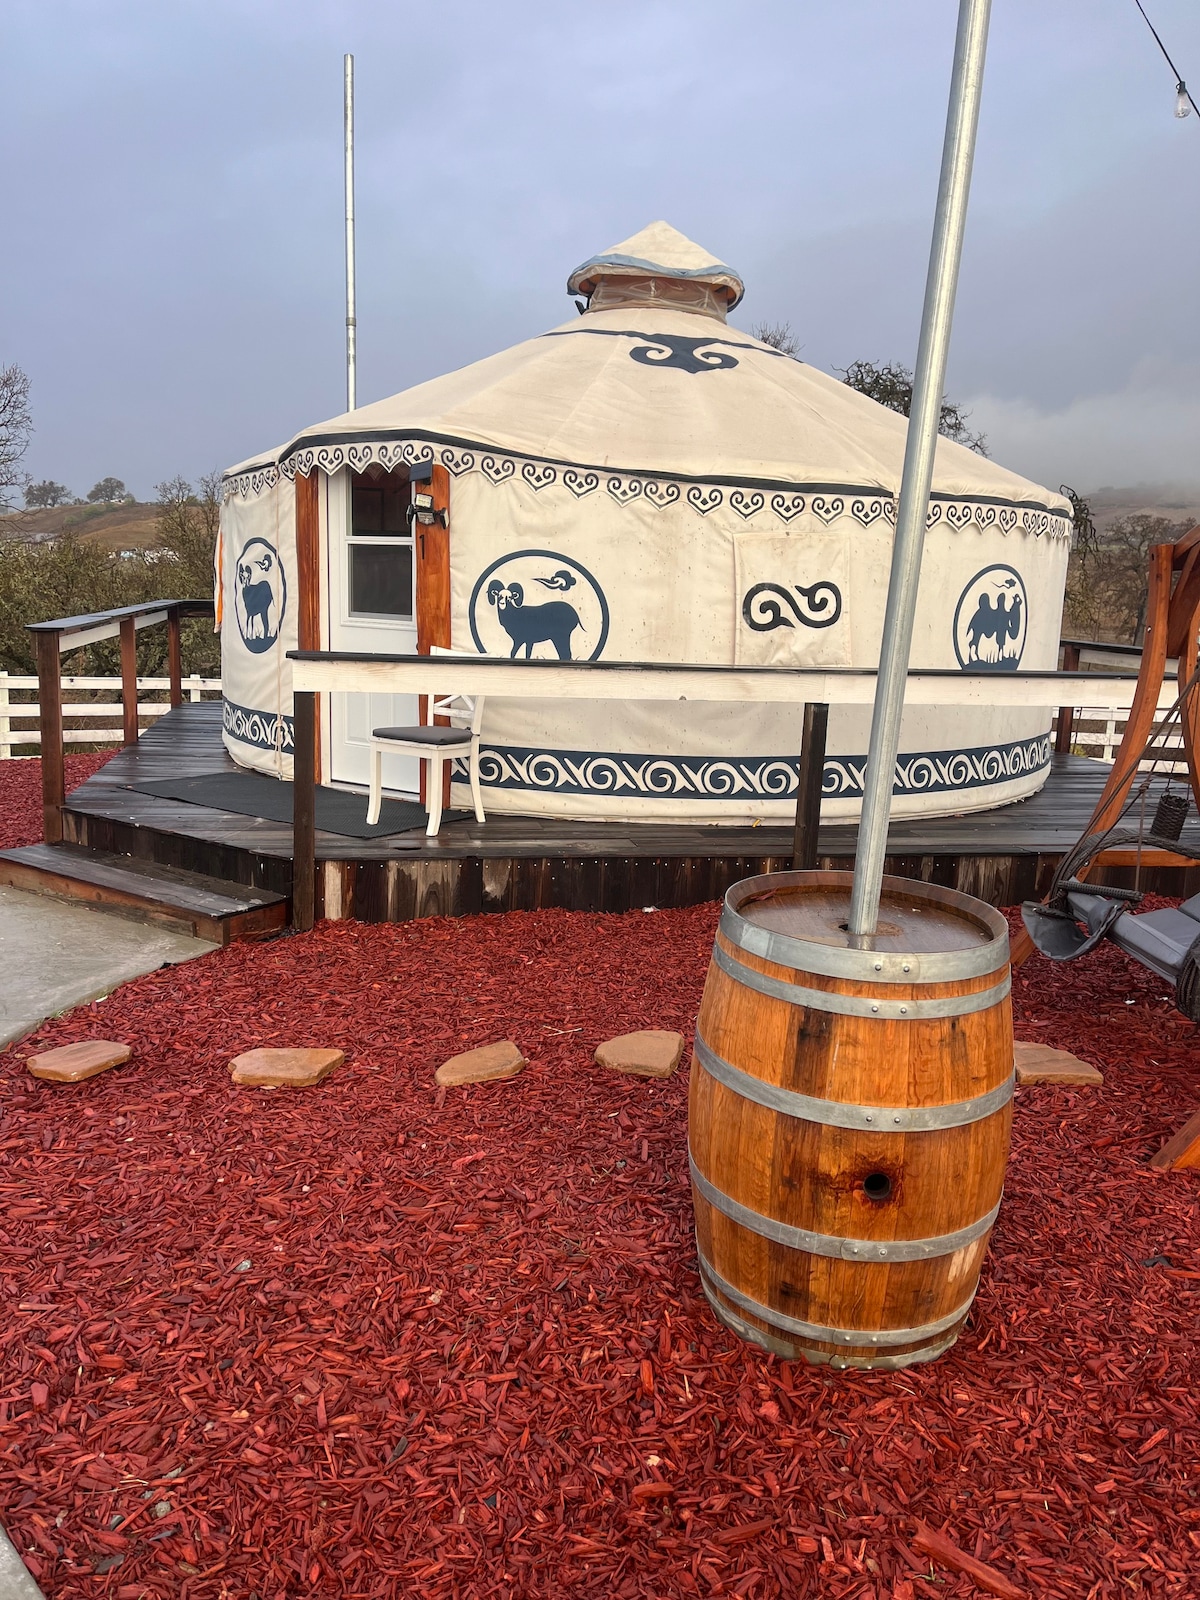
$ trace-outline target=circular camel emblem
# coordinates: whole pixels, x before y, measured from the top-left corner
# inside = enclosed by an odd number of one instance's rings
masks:
[[[1028,598],[1024,581],[1016,569],[998,562],[982,570],[973,577],[964,589],[957,604],[953,626],[954,647],[960,667],[1004,671],[1017,671],[1023,652],[1028,628]]]
[[[572,558],[547,550],[522,550],[505,555],[488,565],[476,580],[469,603],[469,620],[473,640],[480,653],[526,659],[597,660],[603,651],[609,631],[609,609],[604,593],[593,575]]]
[[[284,569],[276,548],[260,537],[247,541],[237,558],[234,589],[234,608],[242,640],[250,653],[261,654],[272,648],[278,638],[286,608],[287,588]]]

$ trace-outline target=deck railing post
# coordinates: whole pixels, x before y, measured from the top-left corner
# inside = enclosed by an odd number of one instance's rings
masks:
[[[131,616],[120,618],[120,660],[122,684],[123,744],[127,746],[137,743],[138,736],[137,639],[135,618]]]
[[[298,931],[309,931],[315,920],[316,876],[315,847],[316,730],[316,698],[314,693],[298,691],[294,693],[293,854],[292,925]]]
[[[60,666],[60,634],[54,630],[36,635],[38,681],[40,745],[43,801],[43,836],[46,843],[60,843],[63,837],[63,809],[65,802],[65,774]]]
[[[829,704],[821,702],[809,703],[804,706],[793,841],[792,864],[793,870],[813,870],[817,865],[820,809],[827,738]]]
[[[5,670],[0,672],[0,760],[10,759],[12,755],[11,732],[11,724],[9,712],[10,696],[8,683],[9,673]]]
[[[169,692],[170,704],[173,708],[183,705],[181,635],[181,627],[179,609],[175,606],[168,608],[167,619]]]
[[[1070,753],[1075,709],[1072,705],[1059,707],[1055,744],[1055,753]],[[1065,641],[1063,645],[1063,658],[1061,670],[1073,672],[1079,670],[1080,660],[1080,652],[1077,645]]]

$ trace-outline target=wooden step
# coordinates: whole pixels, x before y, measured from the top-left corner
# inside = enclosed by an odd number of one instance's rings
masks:
[[[96,906],[193,935],[223,945],[237,939],[260,936],[287,926],[291,906],[286,896],[135,858],[101,852],[65,843],[55,845],[41,844],[0,851],[0,884]]]

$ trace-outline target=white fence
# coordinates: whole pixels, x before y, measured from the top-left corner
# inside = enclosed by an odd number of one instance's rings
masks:
[[[89,725],[64,727],[64,744],[89,744],[120,743],[123,738],[123,714],[120,677],[63,676],[63,723],[82,722]],[[14,745],[25,755],[34,753],[29,747],[40,747],[40,707],[36,702],[38,677],[0,673],[0,759],[14,758]],[[139,724],[154,720],[169,711],[170,680],[166,677],[141,677],[137,678]],[[192,675],[181,680],[185,695],[191,702],[199,702],[204,695],[220,694],[221,680]],[[112,700],[71,700],[71,691],[106,692],[115,696]],[[162,700],[141,700],[141,694],[162,693]],[[13,695],[33,694],[32,700],[13,699]]]
[[[1112,763],[1129,715],[1126,711],[1108,707],[1084,706],[1076,708],[1071,733],[1071,749],[1073,753]],[[1155,747],[1163,752],[1156,760],[1141,762],[1142,770],[1176,771],[1181,773],[1187,770],[1177,718],[1168,735]],[[1158,704],[1158,718],[1160,722],[1172,708],[1178,696],[1178,687],[1174,682],[1163,685]]]

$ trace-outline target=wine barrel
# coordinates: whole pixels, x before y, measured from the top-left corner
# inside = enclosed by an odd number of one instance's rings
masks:
[[[972,1302],[1001,1195],[1009,1145],[1014,1074],[1007,923],[981,901],[935,885],[885,877],[878,934],[871,949],[854,948],[846,931],[852,876],[845,872],[786,872],[743,880],[728,890],[697,1022],[689,1102],[689,1149],[699,1262],[704,1290],[718,1318],[737,1334],[785,1357],[840,1367],[897,1368],[932,1359],[955,1342]]]

